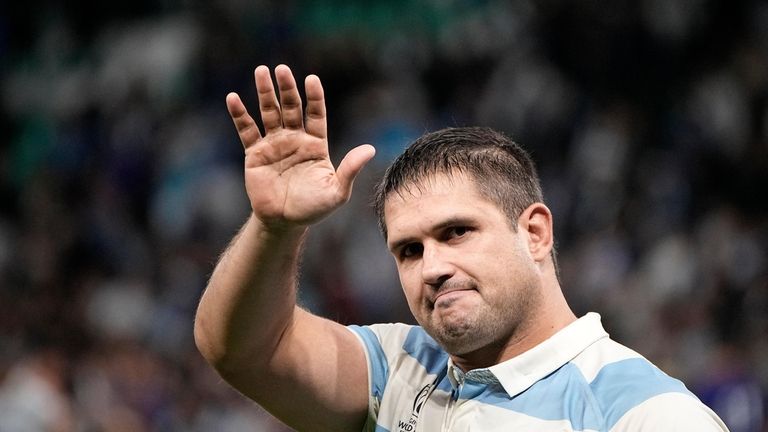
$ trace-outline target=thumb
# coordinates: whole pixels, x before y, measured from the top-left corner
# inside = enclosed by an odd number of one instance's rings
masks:
[[[338,166],[336,173],[344,196],[349,197],[351,193],[352,186],[355,178],[366,164],[375,156],[375,148],[371,145],[365,144],[354,148],[347,153]]]

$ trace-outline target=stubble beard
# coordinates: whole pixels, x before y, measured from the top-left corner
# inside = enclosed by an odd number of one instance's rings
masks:
[[[425,317],[425,322],[420,323],[425,330],[451,355],[464,355],[495,344],[502,346],[514,339],[525,323],[530,320],[540,301],[540,291],[534,283],[528,282],[513,288],[502,289],[494,299],[483,298],[485,301],[470,309],[458,310],[444,317],[431,310]]]

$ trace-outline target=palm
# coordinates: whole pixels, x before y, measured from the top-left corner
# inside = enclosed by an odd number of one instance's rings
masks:
[[[265,130],[264,137],[236,94],[230,94],[227,99],[227,105],[245,149],[245,182],[254,215],[264,222],[270,224],[307,225],[324,217],[349,199],[353,179],[362,167],[373,155],[373,147],[361,146],[349,152],[336,171],[329,158],[324,99],[321,85],[317,77],[309,77],[306,82],[307,102],[306,121],[304,121],[300,98],[293,76],[286,66],[276,68],[275,73],[280,91],[280,101],[276,96],[268,70],[264,67],[257,68],[255,75],[261,115]]]
[[[334,168],[328,159],[326,141],[306,134],[301,135],[294,133],[280,133],[269,137],[269,142],[257,152],[251,148],[246,151],[245,176],[246,186],[254,213],[263,220],[273,221],[278,220],[300,224],[307,224],[315,221],[337,206],[344,200]]]

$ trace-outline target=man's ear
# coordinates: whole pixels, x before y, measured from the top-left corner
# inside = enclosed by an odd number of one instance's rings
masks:
[[[518,220],[518,228],[519,232],[526,234],[527,238],[529,252],[536,262],[542,262],[549,256],[552,250],[554,241],[553,222],[553,217],[551,212],[545,204],[541,203],[532,204],[522,212]]]

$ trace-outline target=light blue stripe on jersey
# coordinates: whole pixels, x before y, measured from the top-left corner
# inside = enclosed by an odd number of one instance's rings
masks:
[[[511,399],[499,384],[488,385],[466,382],[461,388],[460,399],[469,399],[518,412],[544,420],[568,420],[574,430],[609,430],[627,411],[653,396],[671,392],[690,394],[681,382],[665,375],[646,360],[641,358],[633,358],[605,365],[591,383],[587,383],[579,368],[572,363],[568,363],[553,373],[536,383],[526,391]]]
[[[602,368],[590,386],[604,412],[606,424],[606,430],[612,428],[627,411],[652,397],[665,393],[681,393],[692,395],[682,382],[665,374],[644,358],[632,358],[608,364]]]
[[[527,390],[511,399],[499,384],[493,384],[488,386],[471,383],[466,383],[460,394],[460,398],[470,398],[480,392],[474,399],[478,402],[488,404],[518,412],[543,420],[569,420],[574,431],[587,429],[602,430],[599,410],[590,392],[588,384],[578,368],[573,363],[568,363],[550,375],[537,382]],[[485,388],[480,391],[481,386]]]
[[[402,346],[403,350],[416,360],[420,364],[424,367],[428,374],[437,375],[444,373],[447,366],[448,359],[448,355],[439,345],[436,341],[424,331],[422,327],[416,326],[411,328]],[[451,392],[451,385],[445,374],[438,384],[437,389],[447,392]]]
[[[384,392],[389,376],[389,371],[387,359],[382,347],[377,337],[370,328],[353,325],[347,326],[361,337],[365,345],[369,358],[371,374],[371,389],[372,395],[380,401]]]
[[[426,370],[430,374],[438,374],[442,369],[446,367],[448,356],[446,352],[420,327],[412,327],[409,332],[403,344],[403,350],[417,360]]]

